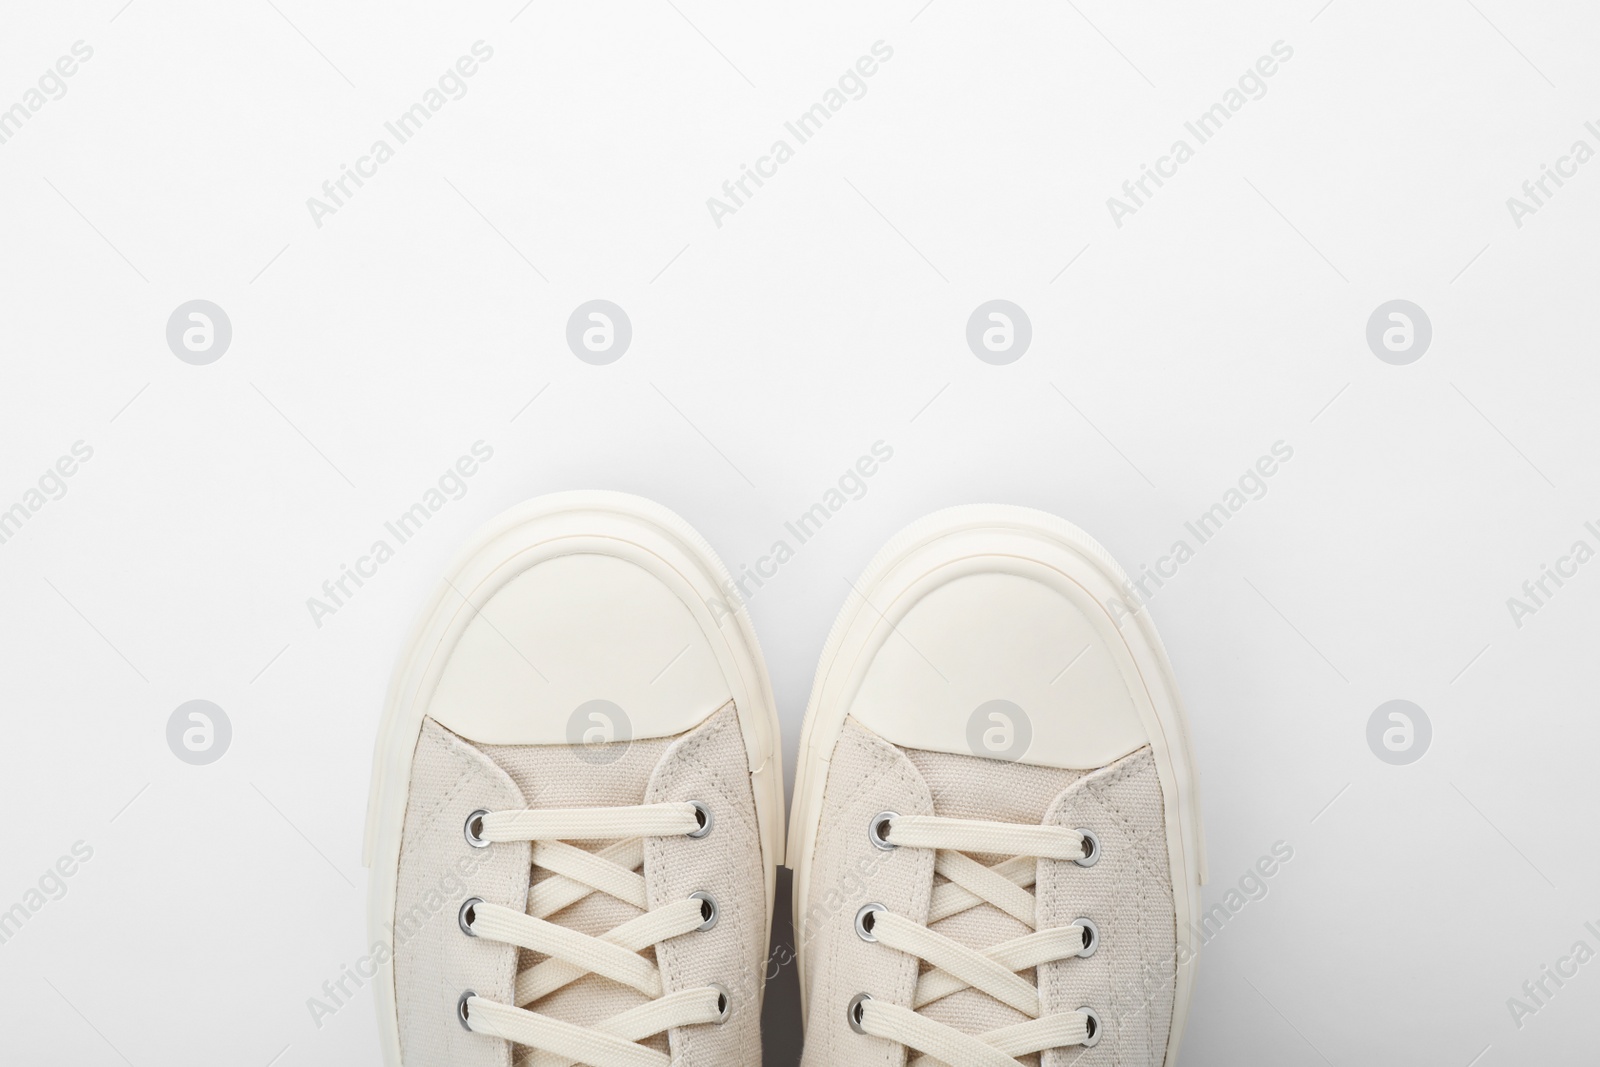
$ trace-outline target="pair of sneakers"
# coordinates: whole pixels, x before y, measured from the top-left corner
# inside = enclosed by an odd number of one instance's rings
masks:
[[[1192,754],[1170,667],[1146,613],[1129,609],[1124,575],[1099,545],[1067,522],[1030,509],[987,505],[940,510],[899,533],[855,583],[822,653],[800,737],[785,857],[783,754],[774,697],[749,618],[708,542],[666,508],[622,493],[576,492],[537,498],[489,523],[454,564],[401,654],[378,738],[366,840],[376,997],[385,1062],[393,1067],[747,1067],[761,1062],[760,1010],[769,957],[777,864],[791,866],[806,1065],[946,1064],[955,1067],[1173,1064],[1190,997],[1203,856]]]

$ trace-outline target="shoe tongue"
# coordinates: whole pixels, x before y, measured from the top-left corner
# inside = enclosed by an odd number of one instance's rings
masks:
[[[629,806],[643,804],[651,774],[673,739],[653,739],[582,746],[483,746],[483,751],[513,779],[529,809]],[[607,1018],[646,1003],[648,998],[635,990],[595,975],[588,975],[539,1000],[518,1006],[576,1025],[592,1026]],[[590,936],[598,936],[644,913],[640,909],[598,891],[545,918],[552,922]],[[522,972],[548,958],[537,953],[520,949],[518,968]],[[595,852],[613,842],[573,841],[574,846]],[[667,1053],[665,1033],[642,1043]],[[552,875],[535,867],[531,878],[534,886]],[[653,959],[653,948],[644,954]]]
[[[922,775],[929,788],[936,816],[1039,825],[1055,798],[1084,772],[1032,766],[1008,761],[906,748],[903,753]],[[923,1008],[923,1016],[973,1035],[1027,1021],[1026,1015],[978,990],[968,987]],[[982,950],[1032,932],[1032,928],[990,904],[985,903],[929,925],[930,929],[968,947]],[[974,859],[991,866],[1010,856],[969,854]],[[1032,969],[1018,973],[1031,984],[1036,984],[1036,973]],[[1038,1064],[1037,1055],[1020,1058],[1024,1064]],[[945,880],[936,876],[936,885]]]

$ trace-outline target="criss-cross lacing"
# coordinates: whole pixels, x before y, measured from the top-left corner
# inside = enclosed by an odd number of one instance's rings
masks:
[[[525,911],[469,898],[460,909],[460,927],[466,935],[518,946],[549,957],[516,975],[514,1006],[463,992],[456,1007],[461,1024],[474,1032],[500,1037],[532,1050],[518,1061],[518,1067],[568,1067],[579,1062],[597,1067],[667,1067],[670,1057],[638,1042],[675,1027],[725,1022],[732,1007],[726,989],[716,986],[666,993],[658,965],[640,952],[661,942],[716,925],[717,906],[710,894],[702,892],[655,909],[648,908],[645,879],[638,871],[643,863],[643,837],[703,836],[713,825],[707,806],[694,802],[603,808],[475,812],[467,817],[463,833],[474,848],[501,842],[532,842],[532,864],[551,875],[530,888]],[[642,993],[650,1002],[589,1026],[580,1026],[519,1007],[539,1000],[589,974],[599,975]],[[548,920],[550,916],[594,893],[604,893],[645,912],[595,938]],[[614,842],[593,853],[568,842]]]
[[[859,937],[911,955],[932,966],[918,978],[911,1009],[872,998],[869,991],[856,995],[846,1008],[848,1023],[856,1032],[889,1039],[923,1054],[910,1067],[941,1063],[956,1067],[1021,1067],[1016,1057],[1053,1048],[1096,1045],[1102,1035],[1100,1016],[1089,1007],[1044,1015],[1037,988],[1018,973],[1045,963],[1092,954],[1098,947],[1098,929],[1087,919],[1062,927],[1038,930],[1033,892],[1039,858],[1093,865],[1100,858],[1098,841],[1090,831],[1043,825],[1027,825],[883,812],[869,822],[868,837],[878,849],[913,848],[935,850],[935,873],[947,879],[933,891],[927,925],[890,912],[882,904],[868,903],[856,915],[856,930]],[[920,1014],[924,1007],[964,988],[974,988],[1028,1016],[1028,1021],[973,1036]],[[1035,932],[982,950],[973,949],[929,928],[932,924],[983,904],[994,906]],[[991,867],[969,857],[968,852],[1013,857]]]

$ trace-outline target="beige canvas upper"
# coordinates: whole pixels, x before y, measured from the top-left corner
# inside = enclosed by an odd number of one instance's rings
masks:
[[[518,954],[513,946],[467,940],[457,927],[457,908],[471,895],[512,908],[527,900],[531,846],[481,850],[468,848],[460,827],[467,813],[481,808],[516,807],[522,796],[507,774],[480,750],[431,722],[426,723],[416,749],[399,869],[393,945],[395,990],[400,1011],[402,1048],[406,1064],[448,1063],[460,1067],[511,1067],[511,1052],[504,1042],[464,1031],[455,1021],[456,1000],[468,988],[486,997],[512,999]]]
[[[846,1007],[859,992],[909,1008],[925,965],[911,955],[860,939],[855,928],[856,911],[869,901],[918,922],[927,922],[933,889],[945,880],[934,873],[935,852],[923,849],[879,850],[868,840],[867,825],[881,812],[1093,829],[1101,841],[1101,859],[1093,868],[1048,858],[1038,860],[1035,919],[1039,929],[1067,926],[1083,916],[1097,923],[1102,939],[1092,957],[1067,959],[1021,973],[1038,987],[1045,1014],[1094,1007],[1106,1027],[1096,1047],[1046,1051],[1043,1065],[1115,1063],[1121,1067],[1161,1067],[1172,1015],[1175,922],[1160,789],[1149,749],[1142,749],[1101,770],[1084,772],[897,747],[851,720],[846,723],[830,761],[809,885],[797,935],[804,955],[808,1012],[804,1064],[810,1067],[906,1064],[906,1049],[893,1041],[857,1033],[847,1024]],[[971,1035],[1026,1021],[1026,1015],[978,990],[967,988],[927,1005],[922,1014]],[[979,951],[1030,932],[1026,925],[987,903],[931,924],[932,930]],[[968,853],[990,867],[1009,857]],[[1027,1065],[1041,1062],[1035,1055],[1020,1058]]]
[[[1150,750],[1143,749],[1106,768],[1084,776],[1053,799],[1043,821],[1061,826],[1094,828],[1100,839],[1101,860],[1091,868],[1041,859],[1036,894],[1040,926],[1063,926],[1082,914],[1098,924],[1101,945],[1092,957],[1045,964],[1038,969],[1041,1000],[1047,1011],[1067,1011],[1086,1003],[1098,1008],[1107,1032],[1096,1048],[1044,1052],[1044,1067],[1111,1065],[1126,1067],[1159,1067],[1164,1062],[1173,1012],[1177,951],[1172,888],[1161,791]]]
[[[398,874],[395,992],[403,1063],[420,1067],[509,1067],[525,1051],[505,1040],[469,1032],[456,1021],[457,1000],[468,989],[489,1000],[513,1005],[516,974],[541,961],[539,954],[461,932],[456,914],[468,896],[522,910],[543,872],[530,872],[531,848],[527,843],[499,843],[476,850],[463,837],[463,823],[471,811],[598,807],[701,801],[714,812],[713,830],[703,838],[645,838],[642,870],[650,908],[682,900],[698,890],[713,895],[719,914],[714,928],[684,934],[643,953],[659,966],[665,993],[717,984],[728,990],[732,1015],[723,1023],[680,1027],[645,1042],[687,1067],[760,1062],[759,1004],[766,936],[763,864],[746,750],[732,704],[677,738],[618,743],[619,756],[608,762],[584,759],[570,746],[475,745],[428,719],[416,747]],[[523,1008],[587,1027],[647,1001],[641,992],[592,973]],[[550,916],[551,921],[597,937],[644,911],[598,892]],[[573,842],[592,851],[599,843]]]
[[[927,852],[904,850],[885,852],[872,848],[865,831],[873,815],[889,809],[905,814],[934,814],[933,798],[926,781],[901,751],[850,723],[835,750],[821,822],[822,832],[812,861],[811,894],[797,920],[796,936],[805,961],[808,1013],[803,1064],[807,1067],[838,1065],[897,1067],[905,1062],[904,1050],[885,1040],[856,1034],[845,1023],[849,999],[861,992],[909,1006],[918,974],[917,960],[859,940],[853,927],[860,906],[874,901],[918,921],[926,920],[934,879],[934,857]]]

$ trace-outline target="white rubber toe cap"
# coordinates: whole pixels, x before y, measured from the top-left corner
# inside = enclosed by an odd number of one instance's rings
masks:
[[[1129,682],[1138,684],[1136,668],[1103,608],[1063,573],[1017,557],[991,555],[940,567],[936,583],[922,595],[902,598],[905,612],[894,619],[894,630],[876,651],[850,707],[851,717],[896,745],[1085,770],[1107,765],[1149,743]]]
[[[576,728],[626,731],[620,737],[670,737],[690,729],[733,696],[710,640],[689,607],[656,573],[619,555],[587,553],[555,556],[533,566],[497,590],[463,632],[443,672],[429,708],[432,717],[457,734],[488,744],[560,744],[581,742],[567,713],[597,699],[612,702],[627,716],[625,723],[583,720]]]

